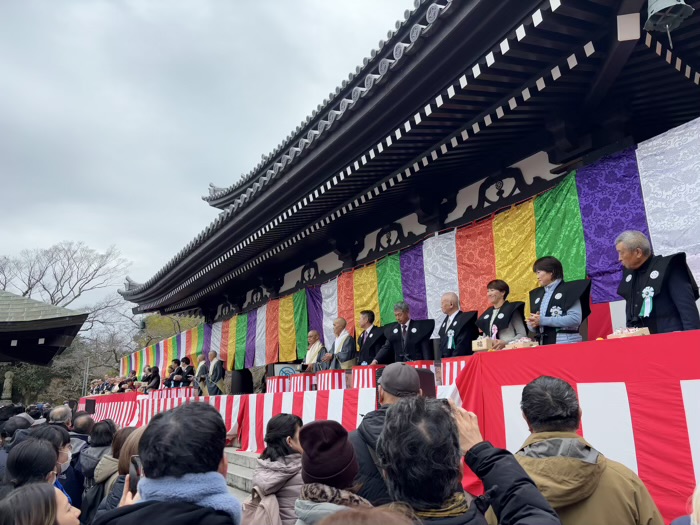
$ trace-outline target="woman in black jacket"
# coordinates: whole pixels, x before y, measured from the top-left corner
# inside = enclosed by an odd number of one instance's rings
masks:
[[[149,393],[150,391],[159,389],[161,380],[159,373],[159,368],[156,366],[152,366],[149,381],[145,388],[145,393]]]

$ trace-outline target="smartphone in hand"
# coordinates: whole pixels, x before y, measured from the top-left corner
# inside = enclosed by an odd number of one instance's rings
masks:
[[[129,491],[136,497],[138,484],[143,471],[142,463],[138,455],[131,456],[129,471]]]

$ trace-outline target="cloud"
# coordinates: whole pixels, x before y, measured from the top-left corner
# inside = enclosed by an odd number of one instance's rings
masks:
[[[411,0],[132,0],[128,1],[84,0],[0,2],[0,236],[3,254],[12,255],[25,248],[45,247],[62,240],[82,241],[99,250],[115,243],[133,264],[131,275],[142,282],[150,277],[219,213],[201,200],[209,182],[228,187],[282,141],[360,63],[412,5]]]

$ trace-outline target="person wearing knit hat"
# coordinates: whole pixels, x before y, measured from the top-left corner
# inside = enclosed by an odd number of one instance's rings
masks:
[[[337,421],[317,421],[303,426],[299,435],[302,450],[302,479],[305,483],[294,508],[298,518],[297,525],[314,525],[324,518],[348,507],[371,507],[370,503],[353,492],[351,488],[359,468],[353,445],[348,440],[348,432]]]

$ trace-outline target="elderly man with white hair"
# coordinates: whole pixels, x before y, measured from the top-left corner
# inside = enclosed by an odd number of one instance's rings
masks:
[[[640,231],[625,231],[615,240],[615,246],[624,269],[618,292],[626,301],[626,318],[628,327],[647,327],[651,333],[665,333],[700,329],[700,318],[696,302],[700,297],[697,284],[687,264],[685,252],[666,256],[654,255],[648,238]]]
[[[474,311],[464,312],[460,310],[459,298],[455,292],[447,292],[442,295],[441,302],[441,309],[446,317],[439,328],[440,347],[441,357],[447,358],[470,355],[473,353],[472,348],[472,341],[478,337],[478,329],[476,325],[478,312]]]

